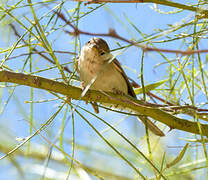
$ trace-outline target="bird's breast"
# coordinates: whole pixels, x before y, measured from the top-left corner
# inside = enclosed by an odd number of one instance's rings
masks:
[[[84,58],[86,59],[82,60],[84,59],[80,59],[79,65],[80,77],[80,78],[85,84],[86,87],[88,84],[92,84],[91,85],[90,89],[107,91],[108,92],[114,92],[115,89],[122,92],[126,94],[128,93],[128,89],[126,81],[120,72],[118,71],[117,70],[113,64],[113,62],[109,64],[108,63],[104,64],[102,62],[98,62],[94,60]],[[94,83],[91,82],[94,81]]]

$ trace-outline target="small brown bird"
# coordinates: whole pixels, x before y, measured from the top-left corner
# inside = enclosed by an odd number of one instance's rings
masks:
[[[94,90],[100,90],[108,92],[121,93],[129,95],[135,98],[137,97],[129,81],[127,76],[121,66],[117,59],[113,59],[113,55],[110,53],[110,49],[106,41],[100,38],[93,38],[89,41],[82,47],[80,55],[76,61],[76,68],[79,74],[80,78],[82,82],[82,87],[84,88],[87,86]],[[139,119],[144,123],[146,123],[147,127],[155,134],[159,136],[164,136],[164,133],[153,123],[145,116],[138,115]],[[98,113],[98,107],[94,103],[94,108]],[[109,60],[113,60],[110,62],[109,64]]]

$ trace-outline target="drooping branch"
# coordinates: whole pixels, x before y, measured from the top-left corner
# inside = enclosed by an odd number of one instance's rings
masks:
[[[207,53],[208,51],[208,49],[196,50],[186,49],[188,50],[179,50],[171,49],[155,48],[149,47],[145,45],[138,44],[137,42],[127,39],[126,38],[121,36],[117,33],[115,29],[110,28],[108,33],[97,33],[85,31],[80,29],[75,26],[69,21],[65,18],[64,14],[54,11],[58,16],[60,18],[68,25],[72,28],[72,31],[64,30],[67,34],[75,36],[77,36],[81,34],[92,36],[96,36],[111,37],[128,43],[132,45],[142,49],[143,51],[148,52],[148,51],[170,53],[185,55],[189,55],[201,53]],[[206,17],[208,13],[208,11],[207,10],[206,13]]]
[[[192,133],[199,134],[199,128],[196,122],[193,122],[185,119],[179,118],[159,109],[160,108],[153,107],[149,105],[145,105],[144,102],[130,97],[115,94],[111,93],[105,93],[97,91],[89,90],[84,97],[81,97],[82,89],[74,86],[64,84],[64,83],[52,80],[37,76],[30,75],[19,73],[12,72],[4,70],[0,70],[0,82],[9,82],[27,86],[41,89],[61,94],[67,96],[72,99],[79,100],[92,101],[106,103],[115,105],[119,104],[121,106],[125,109],[131,109],[131,110],[147,116],[165,124],[171,128],[180,130]],[[204,124],[201,124],[202,134],[208,136],[208,125]]]
[[[104,3],[152,3],[166,6],[180,9],[185,10],[191,11],[193,12],[200,13],[202,14],[198,16],[201,18],[207,18],[208,14],[208,11],[205,9],[201,9],[192,5],[187,5],[171,1],[167,0],[73,0],[75,1],[82,2],[86,2],[85,5],[89,4]]]

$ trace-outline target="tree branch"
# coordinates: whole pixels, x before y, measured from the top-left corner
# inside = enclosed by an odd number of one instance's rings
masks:
[[[167,0],[75,0],[73,1],[84,2],[88,2],[84,4],[87,5],[87,4],[106,3],[153,3],[162,5],[170,7],[177,8],[184,10],[192,11],[194,12],[201,13],[201,16],[198,17],[203,18],[207,18],[208,14],[208,11],[205,9],[201,9],[192,5],[187,5]]]
[[[175,50],[158,48],[154,48],[139,44],[137,42],[130,40],[127,39],[121,36],[117,33],[115,29],[110,28],[108,33],[93,33],[85,31],[79,29],[75,26],[69,21],[65,18],[64,14],[63,14],[59,12],[54,11],[58,16],[59,17],[68,25],[74,30],[72,31],[64,30],[64,32],[70,35],[77,36],[81,34],[92,36],[96,36],[111,37],[116,39],[121,40],[139,48],[146,52],[150,51],[159,52],[171,53],[180,54],[184,56],[185,55],[190,55],[200,53],[207,53],[208,51],[208,49],[198,50],[190,50],[192,49],[184,50]],[[207,13],[208,15],[208,10]]]
[[[74,167],[77,168],[82,168],[88,172],[95,172],[98,174],[107,178],[110,178],[122,180],[130,180],[130,178],[111,173],[106,170],[96,168],[92,166],[88,166],[84,164],[79,164],[78,166],[75,162]],[[33,144],[30,149],[29,154],[28,152],[27,157],[35,160],[39,160],[43,161],[47,157],[48,151],[48,147],[39,145],[40,144]],[[52,154],[50,158],[50,162],[51,160],[54,161],[56,163],[62,164],[67,166],[65,156],[61,153],[57,151],[55,152],[57,153]],[[0,152],[6,153],[10,151],[14,148],[8,143],[4,143],[6,144],[0,144]],[[15,157],[25,157],[25,153],[26,149],[17,149],[15,152]]]
[[[121,106],[125,109],[130,109],[139,113],[145,115],[165,124],[172,129],[176,129],[192,133],[199,134],[199,129],[197,123],[185,119],[179,118],[159,109],[160,108],[152,107],[149,105],[144,104],[144,102],[130,97],[115,94],[111,93],[101,92],[92,90],[88,90],[88,91],[84,97],[81,97],[82,89],[74,86],[64,84],[64,83],[52,80],[37,76],[32,75],[28,75],[20,73],[10,72],[12,71],[0,70],[0,82],[9,82],[27,86],[37,88],[54,92],[64,95],[76,100],[81,100],[98,102],[111,104],[115,105],[119,104]],[[208,125],[204,124],[201,124],[202,134],[208,136]]]

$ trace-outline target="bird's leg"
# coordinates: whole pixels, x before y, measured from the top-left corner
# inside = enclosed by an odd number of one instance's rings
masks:
[[[90,103],[92,106],[95,112],[95,113],[99,113],[99,109],[97,103],[95,102],[90,102]],[[86,89],[85,88],[85,84],[82,80],[81,85],[82,90]],[[88,103],[88,101],[84,101],[86,102],[87,105]]]

